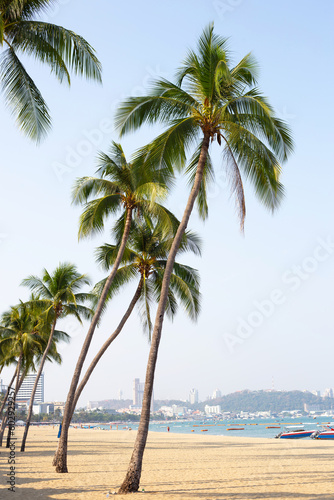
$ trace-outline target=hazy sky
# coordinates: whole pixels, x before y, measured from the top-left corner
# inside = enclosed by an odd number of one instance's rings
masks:
[[[242,0],[202,1],[198,0],[126,2],[99,0],[93,3],[83,0],[62,0],[48,17],[49,21],[71,29],[83,36],[94,46],[103,65],[103,87],[73,77],[71,89],[59,85],[47,70],[28,59],[24,61],[50,107],[53,119],[53,130],[39,148],[18,132],[8,110],[0,103],[1,168],[0,229],[1,280],[0,311],[27,297],[27,291],[18,285],[29,274],[40,274],[43,267],[51,270],[61,261],[73,261],[96,282],[104,276],[94,262],[94,248],[103,242],[109,242],[111,220],[104,235],[78,244],[77,236],[79,209],[71,206],[70,193],[75,178],[94,173],[98,150],[107,151],[111,140],[119,140],[113,128],[114,108],[123,97],[145,93],[151,78],[162,76],[172,79],[175,71],[206,25],[214,20],[216,32],[230,38],[230,46],[236,62],[251,50],[261,67],[259,84],[281,117],[288,121],[292,129],[296,145],[294,154],[284,168],[283,182],[286,189],[286,199],[274,217],[255,199],[251,186],[246,185],[247,218],[245,236],[241,236],[232,198],[225,180],[220,151],[213,152],[218,182],[210,191],[210,216],[205,225],[193,214],[190,224],[203,238],[203,258],[185,256],[182,260],[199,269],[201,276],[202,312],[198,323],[193,325],[181,311],[172,323],[165,321],[155,381],[155,398],[187,398],[192,387],[198,388],[201,400],[218,388],[225,394],[236,390],[270,388],[273,376],[276,389],[323,389],[334,385],[333,358],[334,249],[333,202],[333,48],[333,2]],[[116,398],[121,388],[125,397],[131,397],[134,377],[144,378],[149,345],[142,333],[137,311],[96,369],[80,400],[83,405],[89,400]],[[47,365],[45,369],[46,400],[64,400],[87,328],[78,327],[73,321],[65,321],[62,327],[72,334],[71,344],[61,347],[62,367]],[[110,306],[92,343],[89,360],[114,329],[134,292],[130,285]],[[146,129],[121,141],[128,155],[153,138],[153,130]],[[176,215],[181,216],[187,193],[184,179],[168,200]],[[8,382],[9,371],[5,370],[2,377]]]

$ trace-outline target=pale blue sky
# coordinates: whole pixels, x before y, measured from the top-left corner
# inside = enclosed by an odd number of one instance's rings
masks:
[[[252,50],[261,68],[259,84],[278,112],[291,126],[296,144],[295,153],[284,167],[285,201],[274,218],[255,199],[250,186],[246,186],[247,215],[245,237],[240,234],[232,200],[225,182],[219,150],[214,155],[218,181],[210,196],[210,217],[204,226],[194,214],[189,225],[203,237],[204,247],[202,259],[190,257],[186,260],[199,269],[202,277],[203,308],[198,324],[194,326],[181,312],[173,323],[165,322],[154,391],[157,398],[187,398],[190,388],[197,387],[202,400],[217,387],[224,393],[245,389],[269,388],[274,377],[276,389],[323,389],[334,384],[332,361],[333,347],[334,254],[332,245],[317,241],[334,238],[333,215],[333,124],[332,120],[333,44],[333,2],[244,0],[144,2],[119,2],[103,0],[92,3],[85,0],[65,0],[48,17],[50,21],[70,28],[86,38],[95,48],[103,65],[103,87],[74,78],[71,89],[59,86],[46,70],[28,59],[24,61],[50,106],[54,129],[38,149],[19,133],[1,100],[2,191],[0,201],[1,311],[27,296],[18,283],[29,274],[39,274],[43,266],[51,270],[62,260],[73,261],[96,282],[103,276],[94,263],[93,251],[98,244],[109,240],[109,234],[78,244],[77,239],[78,209],[70,206],[70,191],[75,178],[94,173],[96,151],[106,151],[111,140],[119,140],[112,127],[115,105],[125,96],[145,93],[151,77],[162,76],[172,79],[188,48],[193,47],[204,26],[214,20],[217,33],[228,37],[236,61]],[[131,397],[134,377],[144,378],[149,344],[140,331],[139,318],[135,315],[98,367],[81,400],[115,398],[120,388],[126,397]],[[45,370],[46,398],[64,400],[85,330],[67,323],[74,336],[71,344],[62,348],[63,367],[47,366]],[[130,286],[110,307],[93,342],[90,357],[115,327],[133,292]],[[122,141],[128,155],[153,137],[153,131],[146,129]],[[176,214],[181,215],[187,191],[182,179],[168,202]],[[301,277],[292,281],[297,272]]]

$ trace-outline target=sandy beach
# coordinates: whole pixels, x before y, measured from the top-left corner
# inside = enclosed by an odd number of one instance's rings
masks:
[[[148,499],[185,500],[217,500],[273,499],[334,500],[334,477],[333,466],[334,442],[323,442],[311,440],[285,441],[281,440],[215,436],[200,434],[175,434],[167,433],[150,433],[144,459],[140,496]],[[18,450],[22,429],[16,429],[17,444],[16,463],[17,482],[15,494],[7,490],[5,475],[8,471],[8,450],[1,448],[1,498],[27,499],[96,500],[111,498],[123,480],[132,450],[135,432],[125,430],[111,431],[75,429],[70,430],[69,474],[56,474],[51,463],[57,440],[56,429],[31,427],[27,451],[22,455]],[[116,495],[119,499],[129,498],[129,495]]]

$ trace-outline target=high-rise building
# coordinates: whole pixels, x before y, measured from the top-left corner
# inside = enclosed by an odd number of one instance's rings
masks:
[[[198,390],[194,388],[190,390],[189,396],[189,400],[190,404],[197,404],[198,402]]]
[[[121,400],[123,399],[123,391],[120,389],[118,393],[118,399]]]
[[[0,393],[6,393],[8,386],[7,386],[3,384],[3,380],[1,378],[0,380]]]
[[[24,379],[20,389],[18,392],[16,399],[17,402],[29,402],[34,384],[36,379],[36,374],[28,374]],[[34,403],[40,403],[44,402],[44,374],[42,373],[40,377],[37,385],[37,389],[35,394]]]
[[[137,407],[142,407],[144,388],[145,384],[140,382],[140,379],[136,378],[135,380],[134,378],[133,389],[133,405]],[[151,408],[151,412],[153,412],[154,404],[154,394],[152,391]]]
[[[213,393],[212,399],[222,398],[221,397],[222,395],[220,390],[219,389],[215,389],[215,391]]]
[[[326,390],[325,388],[324,397],[334,398],[332,397],[334,397],[334,393],[332,388],[327,388]]]
[[[144,389],[144,383],[141,383],[139,378],[135,378],[137,379],[134,379],[133,390],[133,405],[141,407],[142,405]]]

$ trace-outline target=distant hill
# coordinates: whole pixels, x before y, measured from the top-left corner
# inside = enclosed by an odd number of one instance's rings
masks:
[[[220,405],[223,411],[228,411],[237,413],[241,411],[250,412],[266,411],[277,412],[297,410],[304,410],[304,404],[314,407],[319,407],[320,411],[334,408],[334,398],[324,398],[316,396],[310,392],[296,391],[253,391],[245,390],[238,392],[232,393],[216,399],[203,402],[192,406],[197,408],[203,410],[206,404],[211,405]]]
[[[174,404],[178,406],[182,406],[196,410],[204,410],[205,405],[220,405],[223,411],[238,413],[242,411],[249,412],[270,411],[274,413],[278,413],[283,411],[304,410],[304,404],[319,410],[326,410],[334,408],[334,398],[324,398],[316,396],[310,392],[296,391],[253,391],[245,390],[226,395],[216,399],[212,399],[196,404],[191,405],[190,403],[178,400],[155,400],[154,403],[155,410],[157,410],[162,406],[170,406]],[[109,400],[91,401],[91,407],[101,407],[116,410],[123,408],[127,408],[133,404],[132,400],[124,400],[113,399]]]

